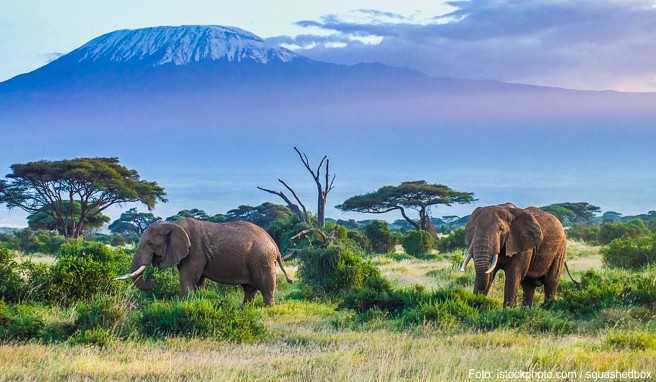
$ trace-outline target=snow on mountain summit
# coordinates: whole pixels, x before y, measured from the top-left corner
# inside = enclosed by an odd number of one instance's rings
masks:
[[[289,62],[299,57],[294,53],[284,48],[273,46],[254,34],[238,28],[219,26],[164,26],[131,30],[119,30],[105,34],[94,39],[72,52],[81,63],[88,62],[107,61],[121,63],[140,61],[156,66],[169,64],[180,65],[210,61],[219,61],[238,62],[249,61],[263,64],[271,62]]]

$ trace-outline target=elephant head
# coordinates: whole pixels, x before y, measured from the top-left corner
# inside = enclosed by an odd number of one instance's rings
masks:
[[[133,258],[132,272],[117,278],[123,280],[130,279],[134,281],[136,286],[142,289],[147,290],[153,288],[152,280],[145,280],[142,276],[148,266],[152,265],[164,268],[176,265],[189,254],[191,244],[189,236],[185,230],[177,224],[169,223],[155,223],[148,228],[142,235],[137,249]]]
[[[512,257],[517,254],[537,247],[542,240],[543,234],[539,224],[532,214],[509,203],[500,205],[478,208],[474,211],[466,227],[465,235],[468,248],[468,254],[460,270],[464,270],[470,259],[474,260],[476,276],[474,289],[474,293],[481,294],[488,294],[492,281],[500,256]]]

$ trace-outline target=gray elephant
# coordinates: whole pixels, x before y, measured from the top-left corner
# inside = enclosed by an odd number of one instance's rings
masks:
[[[133,259],[132,272],[118,278],[123,280],[132,279],[137,287],[148,290],[153,287],[152,280],[144,280],[143,273],[147,267],[151,265],[163,268],[177,266],[180,278],[181,292],[183,296],[201,286],[206,278],[220,283],[241,285],[245,293],[244,304],[253,301],[258,290],[262,293],[265,304],[272,305],[275,301],[274,295],[276,286],[276,263],[279,264],[288,282],[292,282],[285,271],[279,249],[274,241],[265,230],[249,222],[239,221],[224,223],[214,223],[187,218],[173,223],[164,222],[151,225],[142,235]]]
[[[521,209],[510,203],[499,205],[477,208],[473,213],[467,225],[465,234],[468,253],[460,270],[464,271],[470,259],[474,260],[476,276],[474,290],[478,294],[487,294],[498,270],[503,269],[505,274],[504,306],[513,306],[516,301],[517,291],[521,283],[524,295],[523,304],[528,307],[532,304],[535,288],[544,284],[545,303],[552,301],[555,297],[565,259],[567,243],[564,227],[556,217],[538,208]]]

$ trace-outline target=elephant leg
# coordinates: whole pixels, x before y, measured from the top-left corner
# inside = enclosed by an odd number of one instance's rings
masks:
[[[196,285],[196,289],[199,289],[204,287],[206,279],[204,276],[201,276],[199,280]]]
[[[511,307],[516,304],[516,298],[518,289],[528,270],[532,256],[532,251],[527,251],[515,255],[512,259],[509,265],[505,270],[506,279],[504,289],[504,306]]]
[[[181,289],[180,294],[181,297],[185,297],[191,292],[198,288],[201,276],[185,268],[179,267],[179,273]]]
[[[565,257],[566,246],[564,244],[559,250],[559,255],[553,262],[549,270],[545,276],[544,281],[545,305],[549,304],[555,300],[557,290],[559,283]]]
[[[244,291],[244,298],[243,303],[244,305],[252,303],[254,300],[258,289],[248,284],[242,284],[242,287]]]
[[[521,284],[523,289],[523,305],[527,307],[531,307],[533,302],[534,295],[536,287],[534,280],[524,279]]]
[[[260,285],[259,288],[262,294],[264,299],[265,305],[270,306],[275,304],[275,295],[274,297],[276,286],[276,279],[275,264],[274,267],[271,269],[264,270],[261,275]]]

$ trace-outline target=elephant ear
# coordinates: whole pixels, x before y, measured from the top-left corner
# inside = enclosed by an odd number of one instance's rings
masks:
[[[510,232],[506,244],[506,255],[510,257],[517,253],[523,252],[533,248],[537,248],[543,239],[543,232],[537,220],[532,214],[523,211],[518,213],[513,220],[510,227]]]
[[[468,248],[470,244],[474,234],[477,223],[477,220],[480,215],[482,208],[481,207],[477,207],[473,212],[465,228],[465,243]]]
[[[187,233],[183,228],[176,224],[169,223],[165,223],[163,234],[166,235],[166,245],[163,258],[160,264],[162,268],[173,266],[179,264],[189,253],[191,245],[190,239]]]

